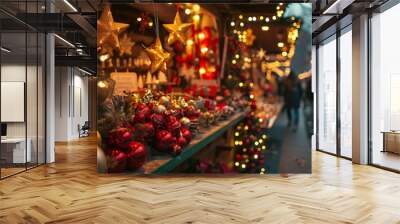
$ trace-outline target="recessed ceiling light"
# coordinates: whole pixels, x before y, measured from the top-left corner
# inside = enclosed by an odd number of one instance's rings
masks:
[[[65,4],[69,6],[69,8],[71,8],[74,12],[78,12],[78,10],[67,0],[63,0]]]
[[[4,47],[1,47],[0,50],[6,52],[6,53],[10,53],[12,51]]]
[[[54,34],[54,36],[69,46],[73,48],[77,47],[76,46],[62,37],[57,34]]]

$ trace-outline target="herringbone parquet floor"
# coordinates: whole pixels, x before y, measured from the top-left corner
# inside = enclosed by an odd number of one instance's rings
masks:
[[[347,161],[317,152],[313,153],[313,175],[265,176],[252,176],[218,177],[213,176],[193,177],[138,177],[131,175],[108,175],[96,173],[96,153],[94,138],[83,141],[57,146],[57,163],[40,167],[22,174],[0,181],[0,223],[172,223],[315,223],[400,223],[400,175],[371,167],[354,165]]]

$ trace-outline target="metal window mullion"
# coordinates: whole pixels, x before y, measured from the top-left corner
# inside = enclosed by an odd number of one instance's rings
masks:
[[[341,87],[341,69],[340,48],[340,40],[341,32],[339,28],[337,28],[336,37],[336,152],[337,156],[341,156]]]
[[[319,44],[317,44],[316,47],[316,79],[315,77],[316,83],[315,99],[316,107],[316,126],[315,124],[316,130],[316,148],[318,151],[319,147],[319,74]]]
[[[28,144],[27,139],[27,134],[28,130],[27,125],[28,127],[27,110],[27,91],[28,71],[28,47],[28,27],[26,23],[25,30],[25,83],[24,94],[25,98],[24,103],[24,110],[25,130],[25,170],[27,170],[27,156],[28,158],[27,151]],[[27,21],[27,0],[25,2],[25,21]]]

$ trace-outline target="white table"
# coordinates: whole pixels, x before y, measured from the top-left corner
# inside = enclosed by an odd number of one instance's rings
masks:
[[[31,145],[32,143],[30,138],[27,138],[25,143],[25,138],[4,138],[6,139],[1,139],[1,149],[3,153],[7,150],[12,150],[12,163],[22,163],[31,162]],[[28,143],[25,152],[25,148],[26,142]]]

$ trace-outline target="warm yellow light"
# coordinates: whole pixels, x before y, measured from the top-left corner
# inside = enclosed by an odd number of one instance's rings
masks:
[[[237,62],[234,58],[232,61],[232,64],[236,64]]]
[[[243,152],[246,152],[248,150],[245,148],[244,147]]]
[[[263,143],[263,139],[259,139],[259,142],[260,144]]]
[[[99,81],[97,84],[99,88],[105,88],[106,87],[106,83],[103,81]]]
[[[142,20],[141,16],[140,18],[139,16],[137,19],[138,22],[141,22]]]
[[[268,31],[269,30],[269,26],[262,26],[261,30],[262,29],[264,31]]]
[[[248,85],[251,87],[255,86],[254,85],[252,82]]]
[[[257,19],[254,15],[252,18],[253,21],[256,21]]]
[[[256,153],[254,156],[254,159],[258,159],[258,155]]]
[[[244,170],[246,168],[246,164],[242,164],[241,166]]]
[[[239,83],[239,87],[243,87],[244,84],[241,82]],[[247,127],[247,126],[246,125],[246,127]]]
[[[275,20],[276,20],[276,16],[273,16],[272,19]]]
[[[263,134],[262,137],[264,139],[268,138],[267,137],[267,135]]]
[[[235,145],[239,145],[239,141],[235,141],[234,144]]]
[[[235,26],[235,22],[233,20],[230,24],[232,27]]]
[[[250,99],[254,99],[254,95],[252,93],[250,96]]]
[[[244,23],[242,21],[240,24],[241,27],[244,27]]]
[[[259,145],[259,142],[256,142],[254,143],[256,147],[257,146]]]
[[[203,47],[202,49],[201,47],[201,53],[204,54],[208,52],[208,48],[207,47]]]
[[[237,32],[236,28],[235,30],[232,31],[236,34]]]
[[[262,20],[264,19],[264,16],[261,16],[259,17],[261,21]]]
[[[266,17],[265,20],[267,22],[271,21],[270,20],[269,17]]]
[[[277,46],[281,48],[284,47],[284,43],[283,42],[279,42],[278,41]]]
[[[205,34],[203,33],[199,33],[198,36],[199,39],[203,40],[205,38]]]
[[[206,69],[202,67],[199,69],[199,74],[202,75],[206,73]]]
[[[199,12],[200,10],[200,6],[198,4],[194,4],[193,6],[193,10],[196,12]]]
[[[239,136],[239,132],[235,132],[235,136],[238,137]]]
[[[289,54],[285,51],[283,51],[282,54],[283,57],[285,57]]]
[[[261,118],[259,118],[259,122],[263,122],[263,119]]]
[[[200,20],[200,15],[197,15],[197,14],[193,16],[193,20],[198,21]]]
[[[254,19],[252,17],[248,17],[248,21],[252,21]]]
[[[249,129],[247,125],[243,128],[246,130],[248,130]]]
[[[153,22],[149,22],[149,26],[152,27],[153,26]]]
[[[239,15],[239,19],[243,19],[243,15]]]
[[[188,39],[187,41],[187,45],[193,45],[194,43],[192,39]]]
[[[279,3],[280,6],[284,5],[282,4],[284,3]]]
[[[238,55],[237,53],[235,56],[236,59],[239,59],[240,57],[239,53]]]
[[[100,55],[99,58],[100,61],[103,62],[107,60],[110,56],[109,54],[103,54],[105,55]]]
[[[277,6],[276,9],[279,10],[280,10],[280,6]]]
[[[185,8],[185,14],[190,15],[191,14],[191,10],[187,8],[186,10]]]
[[[266,146],[264,144],[262,147],[262,150],[265,150],[266,148]]]
[[[241,164],[239,162],[235,162],[235,166],[239,166]]]

